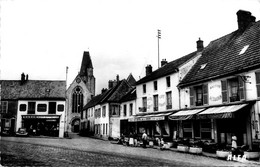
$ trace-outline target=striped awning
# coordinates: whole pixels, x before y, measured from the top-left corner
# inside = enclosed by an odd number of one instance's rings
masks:
[[[238,111],[247,106],[249,104],[239,104],[237,105],[224,106],[218,107],[213,107],[209,108],[202,112],[197,115],[197,118],[200,119],[214,119],[229,118],[233,118],[234,116],[234,112]]]
[[[174,120],[185,120],[194,118],[195,115],[200,112],[206,109],[204,108],[200,109],[196,109],[186,110],[182,110],[169,116],[169,119]]]
[[[165,120],[165,118],[171,114],[172,114],[172,112],[169,112],[165,113],[154,113],[143,115],[136,115],[135,117],[131,118],[128,119],[129,122],[135,122],[150,121],[156,121]]]

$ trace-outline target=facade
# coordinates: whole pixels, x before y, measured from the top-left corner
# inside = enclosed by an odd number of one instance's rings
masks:
[[[25,128],[32,134],[37,135],[41,135],[63,137],[64,133],[65,109],[65,98],[66,82],[64,81],[33,80],[28,80],[27,76],[25,80],[25,76],[23,73],[20,81],[14,80],[1,80],[1,87],[2,89],[1,94],[3,98],[1,102],[6,102],[11,116],[11,120],[7,121],[6,117],[4,121],[4,125],[6,126],[8,121],[13,130],[16,131],[20,128]]]
[[[138,81],[137,80],[136,87],[136,104],[137,108],[136,115],[128,121],[136,123],[136,133],[140,136],[144,129],[147,132],[148,136],[152,138],[156,137],[173,138],[174,134],[174,130],[176,127],[175,122],[168,120],[168,116],[172,113],[180,109],[180,94],[179,90],[177,86],[181,80],[187,73],[196,62],[199,58],[203,49],[203,41],[197,41],[197,51],[191,53],[187,55],[168,63],[165,59],[161,62],[161,67],[153,72],[152,68],[149,64],[146,68],[146,76]]]
[[[260,22],[255,22],[255,17],[251,16],[251,13],[246,11],[237,11],[238,23],[238,30],[213,41],[205,48],[200,58],[190,71],[184,78],[179,85],[181,98],[181,103],[180,105],[182,110],[170,116],[169,118],[178,122],[177,135],[181,138],[187,138],[201,140],[211,140],[217,143],[231,144],[231,136],[236,135],[238,146],[247,145],[252,149],[254,147],[259,147],[260,137],[259,131],[260,101],[260,55],[259,51],[260,45]]]
[[[66,92],[67,104],[67,109],[66,120],[67,124],[66,131],[69,132],[78,132],[80,131],[81,121],[80,123],[81,116],[81,112],[83,108],[91,98],[91,97],[95,95],[95,78],[93,74],[93,67],[89,52],[85,51],[83,55],[81,67],[79,74],[78,74],[68,88]],[[85,125],[81,124],[83,125],[81,126],[87,126]]]
[[[132,77],[128,77],[128,80],[122,79],[124,80],[119,80],[119,76],[117,76],[117,79],[113,81],[110,80],[108,84],[109,85],[109,89],[103,89],[101,95],[94,96],[91,100],[84,108],[82,112],[82,117],[83,117],[82,121],[87,123],[89,125],[88,132],[85,133],[92,134],[93,132],[95,136],[101,138],[108,139],[109,137],[114,138],[119,138],[120,136],[120,123],[121,101],[122,97],[126,95],[132,88],[133,86],[129,83],[135,83],[135,81]]]

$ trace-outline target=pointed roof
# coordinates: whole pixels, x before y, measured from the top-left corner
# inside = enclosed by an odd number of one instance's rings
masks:
[[[132,86],[135,86],[136,82],[136,81],[132,74],[130,73],[126,81]]]
[[[88,51],[84,51],[84,52],[82,60],[80,72],[79,74],[82,76],[86,76],[88,75],[87,73],[87,69],[92,68],[93,70],[93,67],[89,52]]]
[[[181,82],[178,86],[186,86],[198,83],[205,82],[212,79],[215,79],[240,73],[247,70],[259,68],[260,64],[260,28],[260,21],[250,24],[243,33],[238,30],[231,33],[213,41],[204,49],[200,58]]]

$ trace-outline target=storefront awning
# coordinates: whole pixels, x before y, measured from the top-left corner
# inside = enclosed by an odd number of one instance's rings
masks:
[[[169,119],[174,120],[184,120],[191,119],[195,116],[194,115],[206,109],[203,108],[202,109],[198,109],[184,110],[180,111],[169,116]]]
[[[141,115],[138,116],[138,115],[132,118],[129,118],[128,121],[131,122],[135,122],[150,121],[154,121],[165,120],[165,117],[169,116],[169,115],[173,113],[171,112],[167,113],[158,113],[154,114],[153,112],[153,114]]]
[[[216,119],[229,118],[233,118],[234,116],[234,112],[235,112],[247,106],[249,104],[239,104],[237,105],[224,106],[218,107],[213,107],[209,108],[202,112],[197,115],[197,118],[200,119]]]

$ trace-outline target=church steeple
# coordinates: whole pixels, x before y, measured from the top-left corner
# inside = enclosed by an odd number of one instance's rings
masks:
[[[82,59],[81,68],[79,74],[79,75],[87,86],[90,92],[92,92],[93,95],[95,95],[95,78],[93,74],[93,68],[92,61],[90,57],[90,55],[88,51],[84,51],[83,57]]]
[[[89,52],[88,51],[84,51],[84,52],[81,65],[80,74],[79,72],[80,76],[91,76],[93,75],[93,67]],[[91,68],[92,70],[90,70]]]

